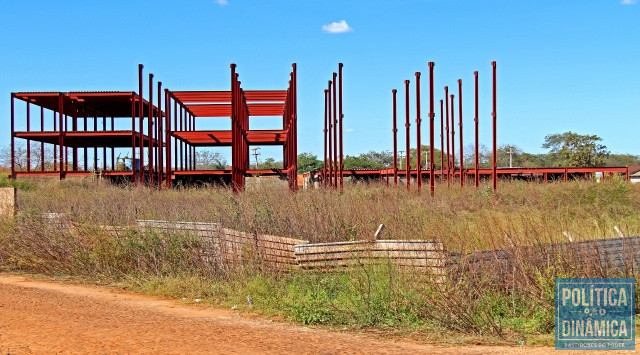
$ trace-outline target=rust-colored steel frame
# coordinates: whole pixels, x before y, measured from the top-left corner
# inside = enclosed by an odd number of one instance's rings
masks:
[[[332,79],[328,81],[327,87],[324,91],[325,102],[324,109],[324,116],[325,120],[324,127],[324,167],[320,175],[324,181],[322,183],[325,188],[329,187],[343,191],[344,185],[344,162],[343,139],[343,121],[344,117],[343,108],[343,63],[338,63],[338,72],[332,72]]]
[[[164,131],[167,144],[165,170],[165,186],[171,188],[174,179],[181,177],[218,177],[230,176],[233,190],[237,194],[245,189],[245,180],[246,176],[265,175],[286,176],[290,190],[297,191],[297,66],[293,62],[287,90],[243,90],[235,64],[230,65],[230,91],[172,91],[165,88],[165,110],[167,114]],[[249,169],[249,145],[274,145],[283,147],[283,169]],[[196,147],[231,146],[231,169],[199,170],[196,165]],[[249,125],[250,118],[260,116],[282,116],[283,128],[270,130],[250,130]],[[230,118],[231,122],[231,130],[196,130],[196,118],[201,119]]]
[[[150,131],[144,134],[144,118],[148,115],[148,127],[164,113],[154,105],[151,95],[145,100],[142,95],[142,72],[143,66],[139,64],[139,93],[132,91],[94,92],[15,92],[11,94],[11,177],[16,178],[20,176],[57,176],[62,179],[69,175],[85,176],[99,173],[104,176],[129,178],[135,183],[146,180],[153,184],[152,176],[157,165],[150,164],[146,170],[138,167],[133,155],[131,170],[117,170],[117,163],[115,157],[115,149],[131,147],[133,153],[138,149],[142,150],[146,146],[149,151],[160,151],[162,147],[162,139]],[[27,140],[27,163],[24,169],[16,169],[15,138]],[[16,130],[15,99],[26,102],[26,131]],[[32,170],[31,141],[40,142],[40,158],[38,171]],[[39,130],[32,130],[31,105],[40,107]],[[115,121],[131,118],[131,130],[116,130]],[[46,144],[53,147],[53,161],[48,162],[45,153]],[[45,119],[48,114],[53,120],[52,130],[45,130]],[[89,148],[93,148],[93,170],[88,169]],[[98,165],[99,149],[102,149],[102,171]],[[83,150],[83,163],[80,169],[79,150]],[[72,152],[70,170],[68,154],[70,148]],[[110,165],[107,160],[107,150],[110,150]],[[99,130],[99,118],[103,122]],[[106,124],[110,118],[110,127]],[[150,94],[152,80],[150,79]],[[139,122],[136,128],[136,118]]]

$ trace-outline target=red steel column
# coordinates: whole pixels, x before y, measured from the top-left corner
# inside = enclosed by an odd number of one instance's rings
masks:
[[[417,161],[416,168],[417,182],[418,192],[422,191],[421,190],[422,182],[422,176],[421,147],[421,126],[420,93],[420,72],[415,72],[416,80],[416,136],[417,134],[416,141],[417,147],[416,151],[416,155]]]
[[[441,152],[440,156],[441,160],[440,175],[440,182],[442,182],[444,175],[445,162],[444,161],[444,120],[443,109],[444,103],[442,99],[440,101],[440,115],[441,119],[440,123],[441,133],[440,131],[441,145]]]
[[[451,177],[454,182],[455,180],[455,173],[456,169],[455,158],[455,117],[454,112],[455,104],[454,100],[455,96],[452,94],[450,94],[451,116],[451,120],[450,125],[451,123],[451,154],[450,158],[451,162]]]
[[[149,182],[149,187],[152,187],[154,184],[154,168],[153,161],[154,163],[153,148],[153,110],[153,78],[154,76],[151,72],[149,75],[149,92],[148,115],[148,148]]]
[[[398,155],[397,148],[397,131],[398,133],[397,124],[397,105],[396,98],[397,90],[393,88],[392,93],[392,103],[393,109],[392,107],[393,113],[392,111],[393,126],[392,130],[393,134],[393,164],[394,184],[397,188],[398,182],[398,166],[397,153]]]
[[[333,116],[333,134],[334,152],[333,150],[334,156],[334,178],[333,187],[337,189],[338,185],[338,146],[337,148],[338,138],[337,129],[338,124],[337,109],[336,105],[337,97],[337,74],[335,71],[333,74],[333,93],[332,98],[333,98],[332,102]]]
[[[12,92],[10,101],[11,111],[11,139],[11,177],[16,180],[15,167],[15,101],[15,96]]]
[[[327,187],[328,171],[327,172],[328,162],[328,146],[330,145],[328,142],[329,125],[328,108],[328,91],[326,88],[324,91],[324,131],[323,129],[324,135],[324,157],[323,161],[324,163],[324,167],[322,175],[323,179],[323,184],[325,188]]]
[[[162,82],[158,81],[157,93],[158,97],[157,120],[156,141],[158,174],[157,177],[158,185],[158,189],[162,189],[164,167],[163,154],[163,144],[164,140],[163,135],[163,122],[162,101]]]
[[[144,139],[143,134],[144,130],[143,127],[144,115],[143,108],[144,104],[143,99],[143,65],[139,63],[139,98],[138,96],[139,104],[138,110],[139,126],[139,138],[138,142],[139,146],[139,179],[140,183],[144,185]],[[132,159],[132,165],[135,165],[135,153]]]
[[[171,160],[172,156],[171,149],[171,107],[169,91],[168,89],[165,89],[165,102],[166,122],[165,126],[166,148],[166,168],[165,185],[168,189],[172,188],[172,182],[171,178],[172,168]]]
[[[474,71],[475,89],[475,115],[474,119],[475,129],[475,154],[474,161],[475,175],[474,173],[475,187],[478,188],[479,186],[479,113],[478,90],[478,71]]]
[[[497,126],[497,114],[496,83],[496,63],[494,60],[492,63],[493,74],[492,103],[493,111],[492,109],[493,127],[493,146],[492,169],[492,179],[493,191],[497,190]]]
[[[131,99],[131,116],[132,122],[131,120],[132,128],[131,127],[132,135],[132,155],[131,160],[132,168],[131,166],[132,174],[132,182],[134,186],[137,185],[137,180],[138,176],[137,176],[135,160],[136,142],[136,137],[135,122],[136,114],[135,105],[137,101],[135,94],[132,94]],[[126,167],[126,161],[125,164]]]
[[[329,157],[328,161],[329,165],[329,187],[332,187],[333,183],[333,172],[334,174],[333,165],[333,120],[331,106],[332,108],[332,87],[333,83],[330,79],[328,82],[328,106],[327,106],[329,125],[329,147],[328,149]]]
[[[450,149],[449,120],[449,101],[448,86],[444,86],[445,96],[445,118],[446,126],[445,124],[446,144],[446,156],[447,186],[449,186],[451,177],[450,156],[450,152],[449,147]]]
[[[30,172],[31,168],[31,142],[28,138],[27,140],[26,151],[26,168],[27,172]],[[26,131],[29,132],[30,130],[30,103],[27,99],[26,104]]]
[[[458,78],[459,97],[458,95],[459,103],[459,127],[460,149],[460,187],[464,186],[464,164],[463,141],[463,109],[462,86],[462,80]]]
[[[64,179],[65,175],[65,171],[64,166],[65,161],[64,156],[65,158],[64,135],[63,129],[64,109],[64,98],[63,93],[59,93],[58,103],[59,117],[59,128],[60,128],[58,137],[59,153],[60,158],[59,165],[59,176],[60,180]]]
[[[58,148],[56,144],[54,144],[53,151],[54,155],[53,166],[53,170],[56,171],[57,171],[57,160],[58,160],[57,156],[58,152]],[[57,131],[57,111],[54,111],[53,114],[53,130],[54,132]]]
[[[342,73],[343,67],[343,63],[339,63],[338,77],[339,83],[339,119],[339,147],[340,145],[339,154],[339,179],[340,191],[342,192],[344,188],[343,179],[344,160],[343,153],[343,120],[344,116],[343,111],[343,87],[342,83],[343,77]]]
[[[434,158],[434,122],[435,116],[434,83],[434,62],[429,62],[429,93],[430,91],[429,100],[430,110],[429,115],[430,123],[429,121],[430,128],[429,145],[430,143],[429,160],[429,165],[430,187],[431,196],[433,197],[435,193],[435,187]]]
[[[405,105],[406,121],[405,125],[406,129],[406,162],[405,166],[406,180],[406,184],[408,190],[410,187],[411,170],[410,157],[410,96],[409,87],[410,81],[405,79]]]
[[[41,142],[40,153],[41,160],[40,162],[41,168],[41,172],[45,172],[45,157],[44,142]],[[41,118],[40,122],[41,132],[44,132],[44,108],[42,105],[40,108],[40,118]]]

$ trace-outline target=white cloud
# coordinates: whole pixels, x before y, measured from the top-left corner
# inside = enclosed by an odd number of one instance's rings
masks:
[[[354,132],[355,130],[351,128],[349,128],[345,131],[348,133]]]
[[[622,0],[619,2],[623,5],[633,5],[637,3],[637,0]]]
[[[342,20],[338,22],[333,22],[329,24],[325,25],[322,26],[322,31],[326,33],[337,34],[341,33],[352,32],[353,28],[349,26],[347,22],[344,20]]]
[[[228,4],[228,0],[215,0],[215,3],[220,6],[227,6]]]

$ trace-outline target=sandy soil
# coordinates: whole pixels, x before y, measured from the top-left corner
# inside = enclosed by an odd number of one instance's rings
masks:
[[[280,323],[241,314],[237,312],[200,305],[187,305],[180,301],[163,299],[97,286],[74,285],[9,275],[0,274],[0,354],[51,353],[258,353],[330,354],[335,353],[395,353],[463,354],[546,353],[553,352],[552,348],[491,347],[485,346],[451,347],[417,343],[404,339],[383,339],[370,335],[344,333]]]

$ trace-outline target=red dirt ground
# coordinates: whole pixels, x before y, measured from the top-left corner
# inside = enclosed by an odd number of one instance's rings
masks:
[[[553,348],[527,348],[482,346],[446,347],[438,345],[420,344],[404,339],[382,339],[378,337],[291,325],[243,315],[237,312],[198,305],[186,305],[179,301],[141,295],[100,286],[67,284],[4,274],[0,274],[0,354],[49,353],[235,353],[319,354],[348,353],[378,354],[382,353],[475,354],[531,353],[544,354],[552,352]]]

